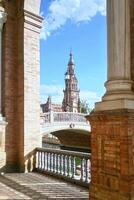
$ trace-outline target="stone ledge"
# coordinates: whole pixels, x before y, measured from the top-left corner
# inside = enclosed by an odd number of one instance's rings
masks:
[[[95,111],[111,110],[122,109],[132,109],[133,111],[134,107],[134,100],[128,99],[119,99],[115,100],[112,100],[99,102],[95,103]]]

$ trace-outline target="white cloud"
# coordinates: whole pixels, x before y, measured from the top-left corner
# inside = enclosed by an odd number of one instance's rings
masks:
[[[49,95],[50,96],[52,97],[52,102],[57,103],[62,103],[63,97],[63,90],[64,86],[60,85],[55,85],[57,84],[53,85],[52,84],[50,85],[41,85],[40,91],[40,95],[41,103],[47,102],[46,101]],[[80,91],[80,99],[82,100],[86,100],[90,107],[92,108],[94,107],[94,103],[98,101],[100,101],[100,97],[94,92],[87,90],[84,90]]]
[[[40,89],[40,93],[41,103],[47,102],[46,101],[47,99],[49,95],[50,96],[52,97],[52,101],[56,103],[61,103],[63,99],[63,86],[61,85],[52,84],[50,85],[41,85]]]
[[[62,27],[64,25],[65,25],[68,20],[70,20],[75,23],[88,22],[98,13],[99,13],[102,15],[106,15],[106,0],[55,0],[50,4],[49,11],[48,15],[46,16],[44,21],[43,22],[43,27],[41,33],[41,37],[42,39],[46,39],[49,36],[55,31]]]

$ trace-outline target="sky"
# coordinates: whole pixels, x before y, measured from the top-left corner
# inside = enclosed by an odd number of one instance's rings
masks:
[[[67,69],[67,64],[69,59],[69,55],[71,48],[74,57],[75,65],[75,70],[76,74],[79,84],[80,92],[80,96],[81,100],[86,100],[91,108],[93,108],[95,102],[99,101],[105,92],[104,83],[106,80],[107,61],[106,26],[106,0],[42,0],[40,11],[40,13],[44,18],[43,22],[43,26],[41,32],[40,42],[41,78],[40,82],[41,84],[41,103],[44,103],[49,95],[51,96],[53,102],[61,103],[63,99],[63,90],[65,86],[64,79],[64,75]]]

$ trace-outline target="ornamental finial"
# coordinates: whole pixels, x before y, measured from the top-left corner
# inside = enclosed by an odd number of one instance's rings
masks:
[[[69,65],[74,65],[73,55],[72,52],[72,47],[70,50],[70,58],[68,64]]]

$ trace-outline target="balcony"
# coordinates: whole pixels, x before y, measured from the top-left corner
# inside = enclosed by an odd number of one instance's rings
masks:
[[[49,199],[68,199],[66,200],[73,199],[89,199],[89,192],[88,188],[91,177],[90,176],[90,154],[86,153],[73,152],[69,151],[57,150],[37,148],[27,156],[25,164],[27,173],[23,174],[24,173],[16,173],[4,174],[0,175],[0,199],[4,200],[5,199],[38,199],[42,200]]]

